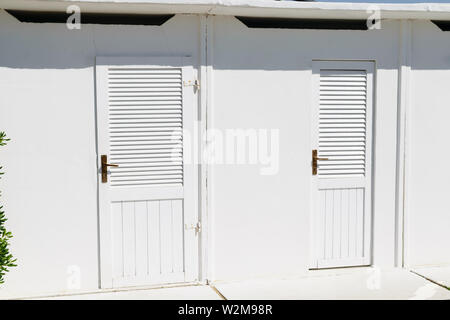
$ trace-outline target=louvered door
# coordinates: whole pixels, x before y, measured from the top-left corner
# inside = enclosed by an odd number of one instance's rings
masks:
[[[313,66],[313,93],[312,148],[318,152],[317,172],[312,175],[312,243],[311,268],[323,268],[371,265],[371,228],[372,130],[373,80],[373,62],[345,61],[314,61]]]
[[[100,156],[105,154],[108,163],[119,167],[108,166],[107,181],[99,179],[100,258],[101,274],[101,287],[106,288],[195,281],[198,274],[198,261],[197,234],[191,226],[197,223],[197,187],[195,167],[185,155],[192,154],[185,134],[192,134],[194,122],[194,87],[183,85],[183,81],[193,81],[193,70],[188,58],[166,57],[131,58],[97,57],[96,64],[99,175],[101,170]]]

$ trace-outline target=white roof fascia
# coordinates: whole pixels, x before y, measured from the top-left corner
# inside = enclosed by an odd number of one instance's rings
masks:
[[[392,4],[382,3],[378,4],[372,3],[305,2],[264,0],[0,0],[0,8],[8,9],[35,10],[47,11],[54,10],[65,10],[70,5],[74,4],[80,6],[81,10],[92,12],[129,13],[174,13],[197,14],[254,16],[261,17],[309,18],[336,19],[366,19],[372,14],[374,9],[379,10],[382,19],[423,19],[450,20],[450,4],[436,3]]]

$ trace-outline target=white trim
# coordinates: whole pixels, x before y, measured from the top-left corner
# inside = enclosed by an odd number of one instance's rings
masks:
[[[183,232],[184,240],[184,273],[165,275],[150,280],[147,276],[115,279],[112,273],[113,268],[112,264],[113,256],[111,249],[111,228],[110,205],[111,199],[119,199],[123,201],[134,201],[138,199],[152,200],[173,199],[183,199],[183,224],[188,226],[197,224],[199,217],[198,191],[199,193],[197,167],[195,163],[190,163],[190,159],[185,158],[183,165],[183,187],[147,187],[131,188],[119,191],[111,189],[109,184],[98,183],[98,204],[100,256],[100,288],[112,288],[117,286],[144,285],[157,283],[162,284],[173,282],[197,282],[199,278],[199,243],[197,235],[194,231]],[[95,65],[96,85],[97,129],[97,148],[99,154],[109,155],[110,149],[107,124],[108,115],[107,91],[107,78],[108,66],[114,65],[137,66],[144,65],[181,68],[182,80],[194,81],[194,70],[192,58],[188,56],[140,56],[136,57],[128,56],[97,56]],[[182,86],[183,130],[194,133],[194,121],[197,115],[194,105],[195,94],[192,86]],[[183,138],[183,146],[184,150],[192,147],[187,140]],[[188,157],[190,153],[183,152],[183,156]],[[98,167],[100,167],[98,156]]]
[[[317,130],[313,130],[313,126],[318,123],[318,117],[317,106],[320,102],[320,94],[317,89],[320,85],[320,65],[317,64],[317,60],[313,60],[311,63],[309,72],[310,82],[310,88],[311,96],[309,109],[310,115],[310,126],[309,130],[310,134],[310,150],[318,149],[318,135]],[[318,268],[318,261],[316,256],[317,250],[317,233],[315,229],[316,224],[315,222],[317,197],[317,178],[311,175],[310,178],[310,205],[308,219],[309,217],[309,251],[308,268],[309,270]]]
[[[346,3],[279,1],[267,0],[0,0],[0,7],[7,9],[38,10],[44,11],[49,10],[61,10],[65,11],[69,3],[80,6],[82,12],[150,13],[167,13],[207,14],[216,15],[235,15],[310,18],[322,18],[365,19],[369,17],[375,8],[380,12],[382,19],[435,19],[450,20],[450,4],[434,3],[395,4],[383,3]]]
[[[112,263],[112,251],[110,247],[111,232],[110,228],[111,220],[109,216],[104,214],[104,205],[107,201],[105,187],[98,178],[100,171],[97,169],[97,185],[98,201],[97,205],[98,213],[98,226],[99,270],[100,288],[104,289],[109,288],[113,288]],[[101,64],[101,57],[95,57],[95,77],[96,81],[95,92],[96,114],[97,160],[97,168],[101,168],[100,154],[109,155],[109,139],[106,138],[105,133],[108,129],[106,127],[103,119],[107,119],[108,115],[108,111],[103,107],[108,104],[106,96],[107,88],[107,67]]]
[[[397,244],[396,249],[396,265],[399,267],[407,267],[408,240],[407,233],[407,212],[408,205],[407,196],[409,187],[407,182],[409,166],[407,160],[407,155],[410,151],[410,145],[408,145],[409,129],[408,125],[410,116],[411,76],[412,36],[412,25],[410,20],[401,21],[401,29],[399,61],[399,82],[398,123],[397,127],[398,132],[397,169],[397,192],[396,199],[397,207],[396,213],[397,219],[396,240]]]
[[[318,190],[324,188],[324,189],[337,188],[341,185],[341,178],[336,180],[328,179],[320,182],[319,175],[311,176],[311,194],[310,223],[310,242],[309,269],[321,268],[340,267],[371,265],[374,261],[373,252],[374,199],[373,192],[374,161],[373,160],[375,143],[374,142],[375,133],[373,125],[375,114],[375,82],[376,84],[375,74],[376,70],[375,61],[371,60],[313,60],[311,71],[312,98],[311,113],[311,150],[315,149],[319,150],[318,141],[318,131],[314,129],[318,122],[319,102],[319,95],[320,73],[322,69],[331,69],[366,70],[367,74],[367,97],[366,106],[367,110],[366,119],[366,135],[369,142],[366,151],[366,170],[370,170],[370,174],[366,173],[364,179],[356,178],[346,179],[346,183],[365,189],[365,199],[363,232],[364,236],[364,246],[363,248],[364,256],[359,258],[326,260],[318,258],[317,254],[319,241],[317,238],[317,224],[315,221],[317,216]]]
[[[199,160],[206,147],[203,140],[203,133],[206,131],[207,125],[206,117],[207,113],[207,91],[209,87],[207,79],[207,57],[208,17],[204,15],[200,17],[200,37],[199,54],[200,58],[199,69],[199,81],[200,85],[199,104],[199,111],[198,115],[199,125]],[[207,167],[204,163],[200,162],[200,202],[199,206],[200,212],[200,219],[203,226],[201,234],[200,257],[200,281],[205,282],[208,280],[209,250],[208,241],[210,230],[208,226],[207,189]]]
[[[189,164],[188,154],[183,151],[184,162],[184,175],[183,190],[184,194],[183,201],[183,221],[185,225],[196,225],[200,219],[199,212],[198,194],[200,190],[198,183],[198,168],[195,162]],[[184,232],[184,239],[185,243],[184,252],[184,282],[198,281],[199,277],[199,249],[200,242],[196,232]],[[197,110],[194,109],[194,99],[196,98],[193,87],[189,86],[182,86],[183,131],[190,131],[192,137],[194,134],[195,119],[197,118]],[[182,57],[182,76],[183,82],[192,78],[191,82],[195,82],[194,73],[193,61],[191,57]],[[183,139],[183,150],[187,150],[193,147],[187,139]]]
[[[205,120],[205,129],[214,128],[213,115],[213,74],[214,72],[213,49],[214,25],[213,16],[206,16],[207,35],[205,51],[206,50],[206,93]],[[206,210],[208,214],[207,228],[209,232],[208,242],[207,246],[208,254],[207,279],[208,281],[215,280],[215,276],[214,272],[215,268],[214,263],[215,259],[214,250],[214,225],[213,198],[212,187],[213,175],[212,164],[206,164],[205,166],[207,171],[206,176]],[[205,147],[207,147],[205,142]]]
[[[123,65],[138,66],[148,64],[148,65],[168,67],[168,66],[175,67],[181,67],[193,64],[188,60],[192,60],[189,56],[185,57],[179,56],[96,56],[96,65],[100,66],[105,65],[107,66],[112,65]]]

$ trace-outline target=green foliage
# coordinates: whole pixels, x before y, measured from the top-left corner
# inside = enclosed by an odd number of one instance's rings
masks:
[[[0,284],[4,282],[4,276],[6,272],[8,272],[10,267],[15,267],[16,258],[15,260],[12,255],[9,251],[9,241],[12,237],[12,234],[6,230],[5,223],[7,220],[5,214],[3,210],[3,206],[0,206]],[[4,146],[10,139],[6,138],[5,132],[0,132],[0,146]],[[3,172],[0,172],[0,178],[2,174],[3,176]],[[0,171],[2,168],[0,166]]]

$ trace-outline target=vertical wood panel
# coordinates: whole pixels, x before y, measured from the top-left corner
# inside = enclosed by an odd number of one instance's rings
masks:
[[[112,226],[112,235],[113,255],[112,253],[113,261],[113,278],[123,277],[123,242],[122,209],[122,202],[115,202],[111,204]]]
[[[325,201],[326,214],[325,219],[325,258],[327,259],[331,259],[332,257],[332,243],[333,221],[333,201],[334,203],[333,195],[333,191],[331,190],[326,190],[325,193],[326,194]]]
[[[185,270],[183,200],[178,199],[174,200],[165,200],[116,202],[112,204],[114,240],[113,254],[114,260],[114,278],[119,279],[125,277],[129,279],[135,276],[139,278],[156,278],[175,273],[181,275]]]
[[[147,203],[146,201],[139,201],[135,203],[135,221],[136,231],[135,235],[136,251],[136,276],[144,276],[148,274],[148,240]]]
[[[173,272],[180,272],[184,271],[184,262],[183,264],[184,259],[183,246],[184,242],[183,231],[184,231],[183,224],[183,200],[173,200],[172,203],[172,210],[173,228],[172,232],[173,238]]]
[[[123,222],[123,245],[124,267],[124,276],[133,276],[136,274],[135,251],[135,202],[123,202],[122,206]]]
[[[114,279],[127,278],[130,282],[134,278],[138,279],[149,278],[147,279],[167,278],[174,274],[182,274],[185,270],[185,255],[183,205],[183,199],[170,200],[138,201],[118,202],[112,204],[114,240],[113,252],[114,262]]]
[[[341,191],[342,190],[338,189],[332,191],[334,196],[333,197],[333,236],[332,240],[333,254],[333,258],[340,258],[340,254],[341,244],[340,242],[341,234]]]
[[[316,230],[317,234],[316,239],[318,243],[317,250],[318,259],[331,260],[354,258],[362,258],[364,255],[364,189],[360,188],[346,188],[344,189],[334,189],[320,190],[319,195],[319,204]]]
[[[362,189],[357,189],[356,192],[357,220],[357,244],[356,253],[358,257],[363,257],[364,255],[363,249],[364,241],[364,190]]]
[[[161,271],[163,274],[173,272],[173,261],[172,238],[172,222],[172,210],[171,201],[160,201],[160,226],[161,248]]]
[[[161,243],[160,234],[160,222],[159,218],[160,214],[159,210],[160,202],[158,201],[147,201],[148,227],[148,260],[149,272],[150,276],[155,276],[161,274],[161,250],[160,241]]]
[[[316,229],[315,227],[317,246],[317,250],[318,258],[321,259],[325,259],[325,235],[324,231],[325,229],[326,207],[326,191],[321,190],[319,193],[319,206],[317,224]]]
[[[349,244],[349,232],[348,234],[349,228],[348,229],[349,223],[349,190],[347,189],[342,189],[341,192],[342,195],[341,200],[342,211],[341,222],[341,237],[340,241],[341,243],[341,247],[340,256],[343,258],[348,258]]]
[[[356,235],[357,221],[356,217],[357,213],[356,204],[356,191],[355,189],[351,189],[350,191],[349,189],[349,208],[350,206],[349,215],[349,256],[351,257],[355,257],[356,255],[356,242],[357,240]]]

